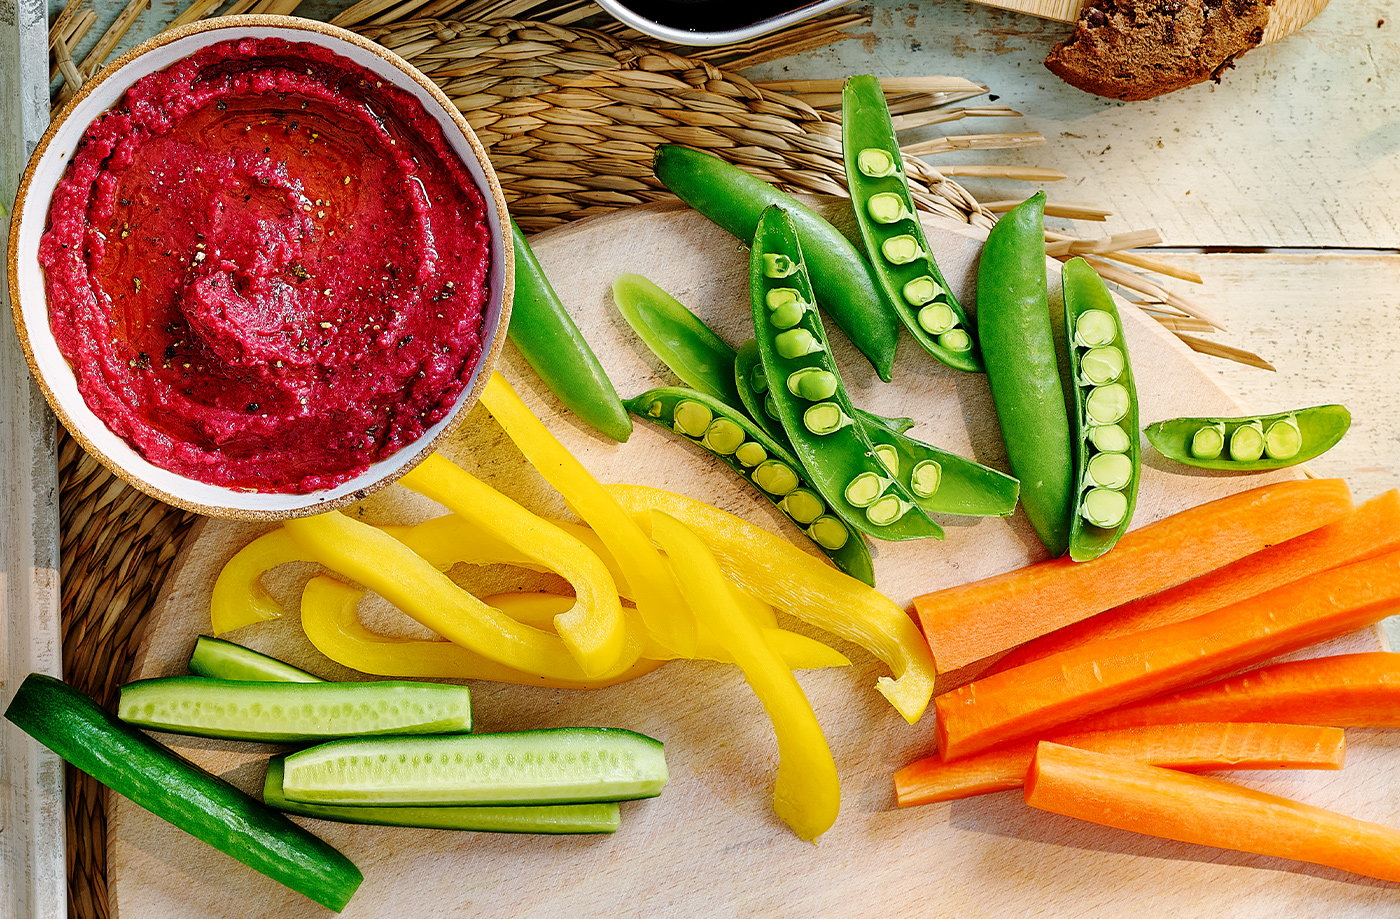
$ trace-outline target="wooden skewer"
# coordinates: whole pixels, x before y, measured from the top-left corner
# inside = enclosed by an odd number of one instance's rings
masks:
[[[98,40],[81,64],[80,71],[84,77],[92,76],[102,67],[126,33],[139,17],[142,11],[149,8],[150,0],[130,0],[108,29]]]
[[[1249,351],[1231,346],[1185,334],[1177,334],[1179,338],[1196,352],[1211,356],[1224,358],[1247,365],[1270,371],[1276,371],[1275,367],[1265,359]]]
[[[1105,209],[1091,206],[1048,201],[1045,205],[1045,216],[1068,219],[1091,221],[1104,221],[1113,213]],[[1005,213],[1021,203],[1017,198],[982,203],[984,208],[993,213]]]
[[[1175,332],[1204,332],[1208,333],[1214,331],[1214,327],[1208,322],[1190,317],[1180,317],[1163,314],[1158,312],[1144,310],[1148,315],[1164,327]]]
[[[1179,266],[1160,258],[1133,251],[1118,251],[1120,252],[1105,253],[1105,257],[1135,267],[1196,284],[1203,284],[1203,277],[1196,272]]]
[[[1018,149],[1042,145],[1046,142],[1044,136],[1037,132],[1009,133],[973,135],[952,135],[921,142],[901,146],[901,151],[907,155],[916,156],[926,156],[958,151],[1002,149]]]
[[[898,132],[926,126],[951,122],[973,117],[1023,117],[1021,113],[1008,107],[994,106],[984,106],[911,113],[892,117],[893,128]]]
[[[979,93],[986,92],[987,87],[961,77],[941,76],[926,76],[928,77],[880,78],[880,84],[886,94],[904,94],[908,93],[931,94],[975,91]],[[759,86],[772,91],[790,94],[834,94],[839,97],[845,82],[840,79],[813,79],[809,80],[779,80],[758,82]]]
[[[1047,254],[1056,257],[1108,253],[1145,246],[1155,245],[1163,241],[1160,233],[1155,229],[1133,231],[1096,239],[1063,238],[1050,243],[1046,248]],[[1064,234],[1046,234],[1053,236],[1061,236]]]
[[[939,164],[939,171],[946,175],[983,178],[1002,178],[1032,182],[1046,182],[1059,181],[1067,178],[1066,174],[1058,170],[1035,167],[959,164]]]

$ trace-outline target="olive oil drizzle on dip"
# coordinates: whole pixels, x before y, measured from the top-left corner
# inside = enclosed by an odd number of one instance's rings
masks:
[[[344,482],[413,440],[449,412],[481,354],[490,251],[485,201],[438,124],[413,97],[325,47],[268,38],[221,42],[133,84],[119,104],[91,124],[54,196],[40,249],[54,334],[89,407],[150,462],[210,484],[261,491],[305,494]]]

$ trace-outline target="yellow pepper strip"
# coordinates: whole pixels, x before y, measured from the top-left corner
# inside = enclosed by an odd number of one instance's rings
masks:
[[[306,555],[285,530],[277,529],[255,539],[242,548],[225,564],[215,582],[210,602],[211,628],[216,636],[254,623],[272,620],[283,615],[283,609],[261,584],[260,577],[270,569],[289,562],[306,560]]]
[[[342,665],[361,672],[390,677],[476,679],[544,687],[578,689],[600,688],[636,678],[662,666],[660,661],[640,660],[622,673],[600,680],[574,680],[543,676],[506,667],[450,641],[401,638],[381,635],[365,628],[356,612],[365,592],[326,576],[317,576],[307,583],[301,599],[302,628],[311,642],[322,654]],[[573,598],[554,596],[551,617],[572,605]],[[550,596],[519,594],[523,597]]]
[[[475,564],[501,563],[528,568],[543,568],[510,548],[490,546],[475,536],[477,532],[470,523],[455,515],[449,514],[423,522],[400,533],[401,541],[440,570],[448,570],[456,563]],[[773,608],[740,591],[741,606],[765,629],[764,634],[793,669],[816,669],[851,665],[844,655],[815,639],[777,627]],[[519,621],[538,628],[552,627],[541,621],[541,609],[555,607],[561,598],[547,593],[509,592],[485,598],[484,602],[507,612]],[[732,662],[723,648],[706,638],[698,642],[695,658]],[[658,660],[676,659],[675,652],[643,639],[639,656]],[[585,526],[564,525],[566,532],[584,537],[581,542],[597,541],[596,535]],[[624,606],[624,615],[631,629],[630,636],[647,632],[640,622],[635,623]],[[603,562],[612,568],[609,555],[603,554]],[[623,589],[621,595],[631,599],[627,590]]]
[[[556,632],[590,678],[619,673],[636,661],[641,647],[635,642],[629,643],[615,583],[600,559],[585,546],[440,455],[434,453],[400,479],[400,484],[444,505],[489,540],[507,545],[529,560],[554,570],[573,586],[577,599],[572,607],[557,617]]]
[[[480,400],[529,462],[562,495],[573,511],[595,531],[624,573],[643,621],[656,640],[681,657],[693,657],[696,649],[694,621],[668,567],[647,536],[588,471],[529,410],[500,373],[495,372],[484,387]]]
[[[607,490],[645,527],[653,510],[675,517],[697,532],[714,552],[726,573],[739,588],[782,611],[863,647],[890,667],[896,678],[880,677],[876,687],[910,724],[919,720],[932,695],[936,672],[931,653],[912,619],[883,594],[835,569],[787,541],[726,512],[678,494],[642,486],[614,485]]]
[[[398,540],[372,526],[337,512],[285,521],[284,526],[309,559],[375,592],[434,632],[510,668],[560,679],[596,679],[620,674],[626,667],[602,672],[586,669],[557,635],[524,626],[465,591],[432,564]]]
[[[657,512],[652,519],[653,536],[672,559],[685,559],[676,566],[677,577],[690,595],[698,618],[732,656],[772,722],[779,750],[779,761],[772,802],[776,813],[803,840],[814,840],[833,825],[840,807],[839,779],[831,751],[802,688],[778,654],[765,641],[761,631],[742,610],[717,560],[702,539],[675,518]]]

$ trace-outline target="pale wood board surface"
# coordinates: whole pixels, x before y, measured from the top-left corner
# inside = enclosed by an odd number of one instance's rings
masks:
[[[32,671],[59,674],[58,527],[54,422],[29,375],[11,320],[4,255],[0,255],[0,497],[5,518],[0,533],[0,711],[6,706],[20,681]],[[0,919],[36,919],[63,915],[66,884],[62,762],[7,721],[0,721]],[[0,251],[8,244],[8,213],[22,166],[47,123],[45,9],[41,0],[0,0],[0,204]]]
[[[1161,915],[1231,917],[1275,915],[1369,916],[1394,897],[1392,887],[1330,870],[1134,837],[1026,810],[1015,793],[903,811],[892,807],[892,771],[930,748],[932,719],[908,727],[872,689],[879,667],[856,648],[855,667],[800,675],[831,741],[844,784],[842,817],[816,847],[800,842],[772,817],[769,803],[774,757],[769,726],[736,671],[719,665],[676,663],[631,684],[594,692],[563,692],[476,683],[476,707],[482,731],[584,723],[626,726],[665,740],[673,779],[661,798],[625,806],[621,831],[608,838],[550,839],[311,824],[365,870],[367,881],[344,915],[633,916],[910,916],[985,915],[992,901],[999,916],[1117,916],[1150,903]],[[537,239],[538,256],[624,394],[668,381],[609,306],[609,284],[620,271],[644,270],[737,342],[744,331],[744,253],[736,242],[688,211],[654,207],[562,228]],[[109,878],[115,908],[126,919],[315,916],[324,911],[200,845],[123,799],[112,798]],[[573,424],[509,348],[502,368],[548,425],[601,479],[673,487],[771,527],[786,528],[764,502],[711,460],[666,433],[640,423],[628,445],[615,446]],[[1002,454],[982,378],[948,371],[904,343],[892,386],[878,385],[842,339],[835,346],[860,405],[916,417],[923,436],[998,465]],[[902,604],[920,589],[967,580],[1039,557],[1023,520],[951,525],[947,542],[882,546],[876,566],[881,586]],[[220,564],[258,528],[208,520],[168,585],[137,670],[140,676],[180,673],[195,635],[206,629],[208,588]],[[1400,737],[1355,731],[1350,766],[1341,773],[1242,776],[1247,783],[1385,823],[1400,823],[1400,801],[1389,793]],[[1147,413],[1224,412],[1236,405],[1172,337],[1130,310],[1124,320]],[[555,513],[560,504],[479,409],[464,421],[448,452],[523,503]],[[329,677],[347,676],[308,647],[296,624],[294,596],[309,572],[286,570],[269,587],[289,608],[288,618],[231,636]],[[1179,475],[1148,465],[1137,523],[1268,478]],[[184,754],[251,790],[259,784],[267,748],[165,736]],[[948,276],[964,290],[980,241],[964,231],[938,224],[932,239]],[[371,521],[405,520],[440,511],[393,488],[363,511]],[[1374,633],[1364,633],[1331,647],[1377,647]]]

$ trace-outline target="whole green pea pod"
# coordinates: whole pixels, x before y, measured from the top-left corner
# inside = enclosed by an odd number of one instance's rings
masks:
[[[811,209],[775,187],[713,155],[682,146],[663,144],[657,148],[653,168],[658,179],[684,202],[747,244],[753,238],[761,214],[769,205],[779,205],[789,213],[803,248],[814,286],[820,292],[823,309],[870,362],[882,380],[889,382],[898,340],[898,324],[868,261],[842,233]]]
[[[869,549],[863,537],[834,513],[811,484],[804,467],[785,446],[772,439],[740,411],[704,393],[677,387],[663,387],[644,392],[625,403],[633,413],[681,436],[711,453],[771,501],[841,570],[873,587],[874,573]]]
[[[1074,561],[1089,561],[1109,551],[1126,531],[1132,519],[1140,481],[1140,440],[1138,436],[1138,402],[1131,364],[1116,304],[1100,276],[1080,257],[1065,263],[1062,272],[1066,338],[1074,412],[1071,419],[1075,457],[1074,478],[1075,504],[1072,509],[1069,554]]]
[[[1012,474],[1021,481],[1020,500],[1035,531],[1052,556],[1062,556],[1068,548],[1073,490],[1070,428],[1049,310],[1044,245],[1044,192],[1038,193],[1002,216],[993,227],[982,252],[977,277],[977,325],[987,375]]]
[[[1188,417],[1158,421],[1143,429],[1149,441],[1163,456],[1183,464],[1206,469],[1230,471],[1260,471],[1284,468],[1311,460],[1335,446],[1350,428],[1351,415],[1343,405],[1326,404],[1266,415],[1239,417]]]
[[[512,220],[511,227],[515,258],[514,298],[508,337],[552,393],[582,421],[616,442],[627,442],[632,430],[631,418],[597,358],[559,299],[519,227]]]

